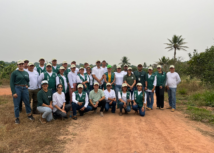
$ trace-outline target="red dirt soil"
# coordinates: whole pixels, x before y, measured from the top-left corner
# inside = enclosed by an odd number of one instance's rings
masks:
[[[5,87],[2,88],[1,86],[0,91],[0,95],[12,95],[11,90],[11,89],[7,87],[3,88]]]

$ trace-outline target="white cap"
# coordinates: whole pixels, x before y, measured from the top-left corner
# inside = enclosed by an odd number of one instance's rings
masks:
[[[26,61],[30,61],[27,59],[25,59],[24,62]]]
[[[32,66],[33,65],[34,67],[34,63],[30,62],[29,61],[28,66]]]
[[[130,67],[128,67],[128,70],[132,70],[132,68]]]
[[[62,64],[67,64],[67,61],[63,61]]]
[[[111,86],[111,83],[108,82],[106,85],[107,86]]]
[[[53,66],[49,63],[45,66],[47,67],[48,66]]]
[[[17,64],[24,64],[24,61],[23,60],[19,60],[18,59]]]
[[[160,65],[158,65],[157,68],[162,68],[162,66]]]
[[[65,69],[63,66],[60,66],[59,70],[60,68],[60,70]]]
[[[136,87],[137,86],[142,86],[142,84],[141,83],[137,83]]]
[[[126,64],[124,64],[124,68],[125,66],[128,67],[128,65]]]
[[[53,58],[52,61],[57,60],[56,58]]]
[[[120,64],[119,66],[118,64],[117,68],[121,68]]]
[[[92,68],[89,66],[85,67],[88,68]]]
[[[84,69],[83,67],[80,67],[79,70]]]
[[[94,85],[98,85],[99,87],[99,83],[97,82],[95,82]]]
[[[174,65],[170,65],[169,69],[170,68],[175,68]]]
[[[42,56],[39,60],[45,60]]]
[[[41,84],[43,85],[44,84],[48,84],[48,81],[47,80],[43,80]]]
[[[75,68],[76,67],[73,63],[70,68]]]
[[[84,85],[80,84],[76,87],[79,88],[83,88],[83,86]]]
[[[150,70],[153,70],[153,68],[151,67],[147,68]]]
[[[122,87],[127,87],[127,85],[128,84],[124,83],[123,82]]]

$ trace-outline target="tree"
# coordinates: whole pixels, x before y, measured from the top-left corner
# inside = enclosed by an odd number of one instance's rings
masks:
[[[147,65],[145,61],[143,67],[146,68],[147,68]]]
[[[130,65],[129,60],[126,56],[123,56],[120,63],[118,63],[122,66],[120,67],[124,67],[125,64]]]
[[[165,71],[167,70],[167,66],[169,63],[170,59],[165,57],[164,55],[162,58],[161,57],[157,63],[158,65],[162,65]]]
[[[171,40],[169,39],[168,38],[169,43],[164,43],[168,46],[164,49],[169,49],[169,51],[173,50],[174,48],[174,61],[176,58],[176,51],[178,50],[182,50],[186,51],[186,47],[187,48],[189,47],[183,45],[187,43],[185,41],[184,43],[184,38],[181,37],[183,36],[180,36],[174,35]]]

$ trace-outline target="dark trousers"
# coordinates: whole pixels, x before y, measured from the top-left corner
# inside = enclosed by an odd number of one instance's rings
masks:
[[[161,90],[159,86],[157,86],[155,90],[156,90],[156,102],[157,100],[156,104],[157,102],[157,107],[163,108],[164,106],[164,94],[165,86],[164,88],[163,86]]]
[[[32,90],[28,89],[29,93],[29,100],[30,104],[32,99],[33,101],[32,109],[33,113],[36,113],[37,111],[37,101],[38,103],[37,98],[37,94],[39,91],[39,89]]]
[[[68,90],[67,93],[65,93],[66,104],[70,104],[70,96]]]
[[[23,101],[22,103],[22,98],[20,98],[19,109],[19,111],[22,111],[22,105]]]
[[[63,112],[61,112],[61,111],[57,109],[56,113],[55,111],[54,114],[55,119],[56,118],[61,117],[65,117],[63,118],[67,117],[67,114]],[[66,104],[65,107],[65,111],[68,112],[70,111],[71,105],[72,104]]]
[[[103,100],[99,102],[98,107],[101,107],[100,108],[100,112],[103,112],[104,108],[105,108],[106,100]],[[92,110],[96,110],[97,108],[97,107],[93,107],[91,104]]]

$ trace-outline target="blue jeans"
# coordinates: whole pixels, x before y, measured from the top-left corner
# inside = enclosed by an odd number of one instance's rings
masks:
[[[146,92],[147,96],[147,107],[153,109],[154,97],[154,93],[152,92]],[[150,99],[151,99],[151,100],[150,101]]]
[[[52,110],[51,108],[42,106],[38,106],[37,109],[40,113],[43,113],[42,118],[45,118],[48,122],[52,120],[53,119]]]
[[[78,104],[77,104],[73,102],[72,105],[73,116],[76,116],[76,110],[80,110],[83,106],[84,107],[83,103],[80,107]],[[90,106],[88,106],[84,109],[83,113],[86,112],[93,110],[92,109],[92,107]]]
[[[19,86],[15,86],[15,90],[17,95],[19,96],[16,98],[13,97],[14,107],[15,117],[18,118],[19,116],[19,108],[20,102],[24,101],[25,106],[26,110],[26,113],[29,114],[31,113],[31,109],[29,99],[29,92],[27,88],[25,87]]]
[[[168,92],[168,96],[169,104],[171,107],[175,109],[176,107],[176,89],[178,88],[169,88]]]
[[[120,113],[121,111],[122,113],[122,109],[124,108],[125,112],[130,112],[131,110],[131,106],[129,105],[125,108],[123,107],[124,105],[124,103],[123,102],[119,102]]]
[[[122,90],[122,85],[115,85],[115,91],[117,103],[119,103],[118,96],[118,92]]]
[[[57,91],[54,89],[52,89],[52,95]]]
[[[110,102],[106,102],[105,107],[105,109],[106,113],[109,109],[109,107],[112,106],[111,112],[114,113],[115,113],[115,109],[116,103],[114,100],[111,105],[108,103]]]
[[[134,111],[138,111],[139,110],[140,117],[141,116],[145,116],[145,107],[143,112],[142,110],[142,107],[140,107],[137,105],[133,105],[132,108]]]

